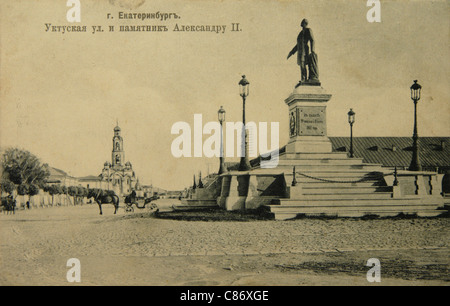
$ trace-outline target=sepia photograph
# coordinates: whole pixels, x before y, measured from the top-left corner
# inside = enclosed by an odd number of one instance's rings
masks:
[[[450,286],[450,2],[446,0],[105,0],[0,0],[0,286],[165,286],[173,302],[274,302],[276,288],[305,286]]]

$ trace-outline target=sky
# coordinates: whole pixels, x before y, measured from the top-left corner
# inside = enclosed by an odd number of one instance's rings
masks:
[[[194,114],[202,114],[203,124],[217,120],[217,111],[222,105],[226,111],[226,120],[234,123],[242,119],[242,104],[238,84],[243,73],[250,82],[250,94],[246,101],[246,121],[279,123],[279,147],[288,142],[288,108],[284,101],[293,90],[300,76],[295,56],[285,59],[296,42],[302,18],[307,18],[315,37],[320,80],[325,91],[333,96],[327,105],[327,128],[329,136],[349,136],[347,113],[351,107],[356,113],[356,122],[353,129],[354,136],[412,136],[414,110],[409,88],[416,78],[422,86],[422,96],[418,105],[419,136],[450,136],[449,76],[450,1],[381,1],[381,23],[369,23],[365,17],[369,8],[364,0],[341,1],[233,0],[223,1],[201,0],[184,1],[176,0],[154,1],[136,0],[81,0],[81,23],[69,23],[66,18],[67,8],[65,0],[19,1],[1,1],[0,35],[0,147],[18,147],[28,150],[45,162],[74,176],[99,175],[105,161],[111,161],[113,129],[118,121],[124,139],[125,159],[131,163],[142,184],[150,184],[167,189],[181,189],[190,185],[194,174],[218,171],[218,158],[173,157],[170,146],[177,135],[171,135],[171,127],[181,120],[193,126]],[[179,19],[157,20],[119,20],[119,12],[136,13],[176,13]],[[226,25],[225,33],[172,31],[176,25]],[[120,25],[164,25],[169,29],[165,32],[119,32]],[[88,26],[85,33],[66,33],[46,31],[46,24]],[[231,23],[238,23],[242,31],[231,32]],[[101,25],[105,32],[92,33],[92,27]],[[114,32],[108,30],[112,24]]]

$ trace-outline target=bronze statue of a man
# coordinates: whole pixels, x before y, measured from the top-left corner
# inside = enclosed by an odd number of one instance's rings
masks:
[[[317,55],[314,50],[314,39],[313,34],[311,29],[307,27],[308,23],[307,19],[303,19],[301,23],[302,30],[299,34],[297,38],[297,43],[292,50],[288,53],[287,60],[291,56],[297,52],[297,63],[300,67],[301,73],[301,80],[297,86],[304,84],[315,85],[320,85],[319,79],[318,66],[318,60]]]

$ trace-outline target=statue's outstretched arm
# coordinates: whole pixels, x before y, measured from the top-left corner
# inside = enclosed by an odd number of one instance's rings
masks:
[[[296,53],[298,48],[296,44],[294,47],[289,53],[287,57],[288,60],[289,58],[289,57]]]

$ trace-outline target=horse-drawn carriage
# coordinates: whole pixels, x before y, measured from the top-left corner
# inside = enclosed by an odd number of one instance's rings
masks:
[[[140,209],[144,209],[147,208],[151,210],[157,210],[157,205],[151,202],[159,198],[157,196],[149,197],[151,198],[139,197],[137,196],[135,191],[132,191],[131,194],[125,197],[125,211],[128,212],[134,212],[134,208],[133,205],[137,207],[136,208]]]
[[[104,190],[96,188],[88,189],[88,199],[92,197],[99,206],[100,214],[102,216],[102,204],[113,204],[115,208],[114,213],[115,215],[119,207],[120,197],[116,195],[114,191],[110,190]],[[130,212],[134,211],[133,204],[140,209],[148,208],[153,211],[157,211],[158,209],[156,204],[150,202],[160,197],[143,198],[137,197],[134,190],[131,194],[125,197],[125,211]]]

